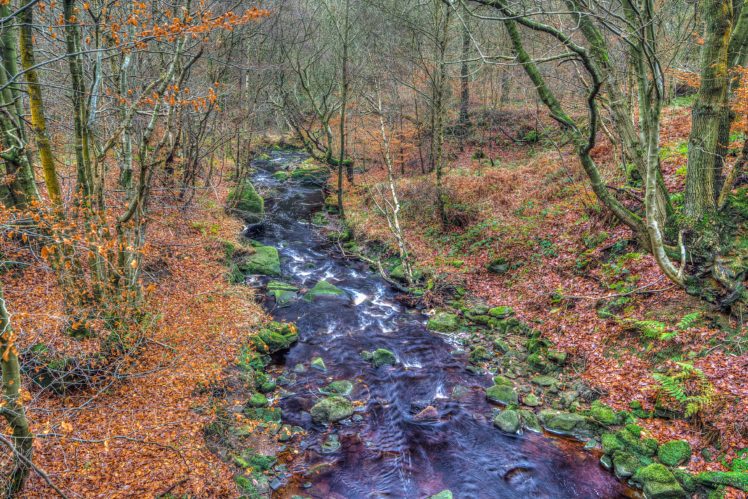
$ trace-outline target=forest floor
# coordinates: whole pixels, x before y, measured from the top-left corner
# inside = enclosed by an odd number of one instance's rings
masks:
[[[60,396],[29,385],[32,400],[28,403],[32,431],[36,434],[34,461],[68,497],[153,497],[163,495],[210,497],[236,496],[232,468],[207,448],[204,427],[214,419],[217,403],[210,389],[218,383],[257,324],[265,317],[249,286],[229,285],[222,240],[237,240],[242,223],[224,213],[225,184],[198,196],[188,210],[167,210],[157,205],[151,217],[144,278],[150,284],[146,307],[154,318],[144,351],[121,367],[118,378],[96,389]],[[91,342],[74,340],[60,332],[61,302],[52,272],[36,264],[24,269],[7,271],[3,276],[7,301],[13,313],[13,323],[25,348],[40,343],[71,356],[92,347]],[[27,497],[50,497],[54,494],[39,475],[33,473],[25,491]],[[30,262],[34,258],[19,246],[12,259]]]
[[[641,402],[645,410],[652,410],[663,391],[652,373],[678,373],[680,361],[703,371],[716,393],[698,418],[643,418],[640,423],[656,440],[687,439],[695,450],[687,469],[692,472],[722,469],[722,462],[748,446],[748,384],[744,382],[748,366],[748,343],[734,322],[669,283],[652,258],[632,243],[629,230],[614,224],[598,205],[570,148],[556,145],[553,135],[525,109],[473,116],[474,132],[459,148],[456,139],[449,146],[450,155],[445,181],[453,227],[442,231],[434,211],[433,174],[412,173],[398,183],[404,230],[417,266],[433,277],[432,284],[446,281],[493,306],[506,305],[514,309],[521,321],[531,324],[583,366],[579,375],[602,395],[600,400],[618,410],[629,410],[631,402]],[[346,198],[345,212],[358,242],[393,241],[385,219],[368,199],[377,184],[385,181],[384,171],[372,169],[359,174]],[[687,108],[669,108],[663,130],[663,169],[670,187],[683,187],[690,116]],[[615,152],[607,141],[593,152],[596,160],[609,176],[615,176]],[[648,321],[658,330],[647,336],[629,320]],[[409,172],[420,170],[415,154],[405,164]],[[492,261],[502,268],[497,274],[486,269]],[[333,193],[337,179],[330,179],[330,189]]]

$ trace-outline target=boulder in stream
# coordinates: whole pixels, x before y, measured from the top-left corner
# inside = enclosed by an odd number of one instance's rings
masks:
[[[258,352],[272,354],[290,347],[298,338],[296,327],[292,324],[288,323],[281,323],[273,321],[264,326],[260,331],[252,340],[252,342]]]
[[[555,434],[578,437],[590,437],[594,432],[594,423],[586,417],[580,414],[563,412],[552,410],[544,410],[539,413],[539,418],[546,430]]]
[[[442,491],[429,497],[428,499],[453,499],[453,495],[451,491],[449,490],[444,490]]]
[[[239,270],[243,272],[254,274],[273,276],[278,276],[281,272],[279,255],[277,249],[271,246],[265,246],[258,243],[253,243],[246,253],[240,256],[237,263]]]
[[[354,385],[351,381],[345,380],[337,380],[330,383],[324,388],[320,389],[320,392],[329,395],[333,395],[348,396],[352,393]]]
[[[504,410],[493,419],[494,426],[507,433],[517,433],[520,429],[521,426],[519,414],[513,410]]]
[[[310,413],[314,421],[318,423],[325,423],[336,422],[349,417],[353,414],[353,404],[347,399],[340,396],[328,396],[319,401],[311,408]]]
[[[488,400],[505,405],[518,404],[518,396],[513,387],[509,385],[494,385],[486,389],[486,396]]]
[[[272,279],[266,286],[268,293],[275,298],[276,305],[280,307],[288,305],[297,298],[298,288],[290,284]]]
[[[312,301],[318,298],[325,297],[333,297],[345,295],[345,292],[341,289],[325,280],[321,280],[303,296],[306,301]]]

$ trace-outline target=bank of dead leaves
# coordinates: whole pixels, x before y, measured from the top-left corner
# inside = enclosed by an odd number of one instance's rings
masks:
[[[185,211],[157,208],[151,218],[146,266],[158,269],[149,286],[148,307],[155,317],[142,353],[119,372],[120,379],[113,379],[95,390],[62,397],[27,387],[34,396],[28,407],[32,430],[38,435],[34,443],[35,462],[68,497],[152,497],[167,493],[197,497],[233,497],[237,495],[230,468],[207,449],[202,429],[212,420],[213,405],[207,387],[217,382],[263,314],[249,287],[228,284],[220,239],[236,240],[241,229],[240,223],[222,212],[223,189],[217,189]],[[60,300],[51,273],[37,265],[11,274],[5,285],[6,298],[16,312],[13,323],[27,346],[41,341],[65,349],[76,348],[59,332]],[[25,492],[25,497],[52,497],[52,491],[37,474],[32,474]]]

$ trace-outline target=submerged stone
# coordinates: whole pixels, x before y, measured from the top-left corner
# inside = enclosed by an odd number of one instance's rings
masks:
[[[270,295],[274,297],[277,305],[280,306],[285,306],[297,298],[298,287],[279,281],[270,281],[266,287]]]
[[[320,357],[316,357],[312,360],[311,365],[311,367],[320,371],[321,371],[325,372],[327,369],[323,359]]]
[[[336,422],[351,416],[353,413],[353,407],[351,402],[346,398],[339,396],[329,396],[319,401],[311,408],[310,413],[314,421],[320,423]]]
[[[353,390],[353,383],[347,380],[338,380],[330,383],[325,388],[320,390],[324,393],[332,395],[336,395],[347,396],[351,394]]]
[[[444,490],[442,491],[429,497],[428,499],[453,499],[453,495],[451,491],[449,490]]]
[[[385,365],[394,365],[396,362],[396,358],[393,352],[387,349],[379,348],[373,352],[371,357],[371,361],[375,367],[379,367]]]

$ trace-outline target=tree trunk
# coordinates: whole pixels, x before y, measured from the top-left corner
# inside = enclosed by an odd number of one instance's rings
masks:
[[[3,416],[13,432],[12,440],[14,447],[14,466],[8,483],[6,487],[6,497],[16,497],[22,490],[29,473],[33,451],[33,438],[21,399],[21,382],[18,352],[15,342],[17,338],[11,326],[9,314],[3,297],[2,284],[0,282],[0,347],[3,353],[1,362],[3,387],[2,394],[3,406],[1,410]]]

